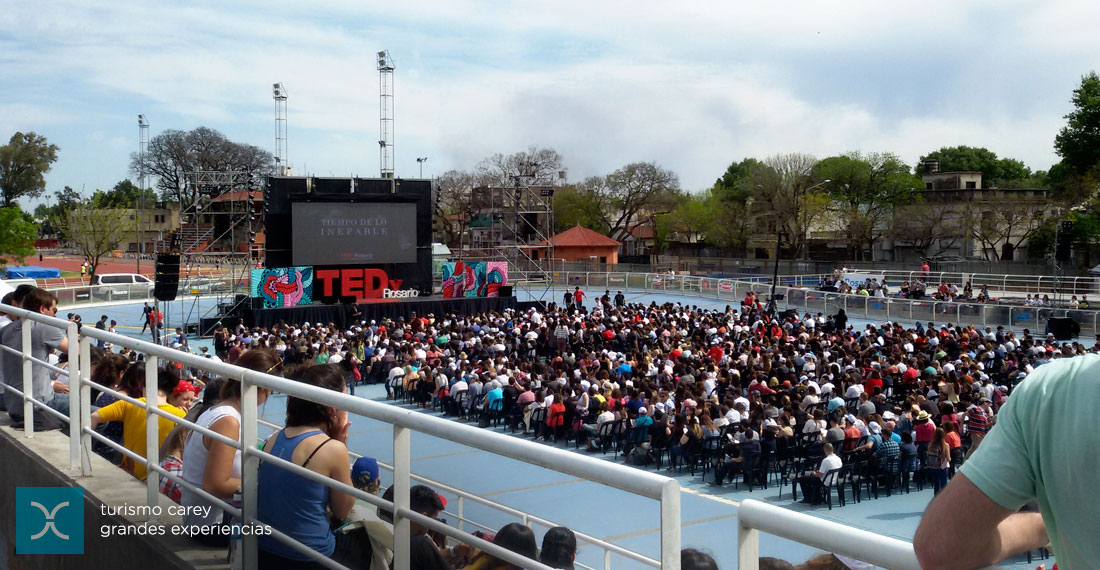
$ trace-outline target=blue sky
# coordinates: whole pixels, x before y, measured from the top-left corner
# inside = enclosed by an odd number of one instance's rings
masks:
[[[1057,160],[1051,146],[1082,75],[1100,67],[1100,2],[1062,0],[1027,2],[1008,0],[897,2],[866,1],[704,2],[303,2],[27,1],[0,0],[0,139],[19,131],[37,131],[62,149],[47,179],[49,192],[68,185],[88,193],[128,177],[128,157],[138,146],[137,114],[145,113],[154,136],[166,129],[216,128],[232,139],[274,150],[275,127],[271,83],[282,81],[288,92],[288,157],[297,174],[377,176],[378,170],[378,78],[373,54],[387,48],[395,60],[395,165],[398,176],[417,176],[416,157],[428,156],[424,176],[473,167],[485,156],[547,145],[563,154],[571,181],[606,173],[632,161],[653,161],[676,172],[688,191],[708,187],[732,161],[782,152],[807,152],[820,158],[848,151],[891,151],[911,164],[929,150],[962,144],[986,147],[1042,170]]]

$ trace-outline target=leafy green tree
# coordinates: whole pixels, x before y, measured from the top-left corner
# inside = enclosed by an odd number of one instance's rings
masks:
[[[86,205],[80,205],[66,211],[63,220],[59,222],[63,239],[77,250],[83,259],[87,259],[91,264],[93,277],[100,259],[117,249],[123,241],[136,227],[136,220],[127,210],[103,208]]]
[[[2,200],[1,207],[12,207],[19,198],[33,198],[41,195],[45,189],[45,175],[57,159],[58,146],[47,143],[46,138],[33,132],[26,133],[15,132],[7,145],[0,146],[0,193]]]
[[[890,219],[895,208],[912,202],[918,194],[919,178],[912,174],[909,167],[892,153],[871,153],[864,155],[856,151],[845,155],[831,157],[821,160],[814,169],[814,179],[821,181],[821,187],[832,201],[827,207],[835,220],[841,225],[852,258],[859,259],[873,250],[874,243],[887,231]]]
[[[597,211],[603,226],[607,228],[609,235],[615,235],[642,220],[670,211],[676,206],[676,192],[679,188],[679,180],[674,172],[664,169],[652,162],[636,162],[626,165],[605,177],[590,177],[581,184],[581,188],[599,205]]]
[[[1080,85],[1074,92],[1072,99],[1074,109],[1065,116],[1067,123],[1055,138],[1055,150],[1062,159],[1062,164],[1075,174],[1084,174],[1100,162],[1100,78],[1094,70],[1083,77]]]
[[[785,232],[794,251],[801,251],[807,234],[806,227],[821,212],[811,207],[817,202],[806,199],[805,191],[813,185],[812,175],[817,161],[813,156],[799,153],[772,155],[753,170],[751,175],[743,181],[750,204],[749,214],[754,221],[756,233]]]
[[[156,193],[150,189],[143,190],[133,184],[130,179],[119,181],[110,191],[97,190],[90,199],[90,204],[96,207],[105,208],[124,208],[151,207],[157,200]]]
[[[554,220],[554,232],[560,232],[579,225],[604,234],[608,233],[609,231],[599,213],[600,202],[594,195],[575,185],[570,185],[557,190],[553,198]]]
[[[977,171],[982,173],[982,187],[1004,186],[1006,182],[1028,179],[1031,175],[1031,171],[1023,162],[1010,158],[1000,158],[992,151],[983,147],[971,147],[963,145],[955,147],[945,147],[921,157],[920,162],[915,170],[919,173],[923,173],[923,163],[927,160],[939,160],[941,172],[970,171]]]
[[[34,254],[34,241],[38,234],[38,226],[16,205],[14,206],[0,208],[0,263],[7,263],[14,260],[21,262],[24,257]]]
[[[693,194],[679,190],[672,193],[676,206],[669,212],[655,217],[655,241],[658,250],[663,250],[673,241],[692,244],[700,244],[707,239],[707,234],[713,227],[715,222],[709,204],[712,198],[712,192],[708,190],[698,194]]]

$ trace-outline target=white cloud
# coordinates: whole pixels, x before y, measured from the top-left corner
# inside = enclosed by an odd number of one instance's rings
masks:
[[[314,4],[279,2],[183,5],[132,0],[94,6],[76,1],[12,6],[0,14],[0,130],[35,129],[66,143],[50,185],[110,186],[124,170],[137,133],[131,116],[144,111],[157,131],[211,126],[238,140],[272,148],[274,135],[271,83],[282,80],[289,91],[289,158],[300,172],[372,175],[377,172],[378,82],[373,53],[388,48],[396,59],[396,152],[398,173],[417,173],[416,156],[429,156],[425,175],[472,166],[489,153],[518,151],[532,144],[552,146],[565,155],[571,178],[607,172],[634,160],[654,160],[678,173],[686,189],[708,186],[733,160],[782,152],[808,152],[821,157],[850,150],[893,151],[909,162],[941,145],[982,145],[1040,170],[1056,160],[1050,147],[1078,78],[1092,67],[1100,42],[1091,24],[1100,19],[1100,5],[1073,0],[888,3],[870,1],[741,3],[586,2],[506,3],[436,1],[373,6],[352,0]],[[77,141],[91,131],[102,131],[108,143],[94,148]]]

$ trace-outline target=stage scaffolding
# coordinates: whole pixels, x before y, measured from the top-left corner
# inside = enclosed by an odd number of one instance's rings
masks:
[[[553,242],[553,196],[556,188],[554,179],[541,179],[531,175],[522,174],[511,176],[511,185],[475,189],[471,197],[472,215],[468,233],[460,252],[465,261],[508,261],[508,282],[518,290],[525,290],[532,300],[552,301],[553,275],[555,259]]]

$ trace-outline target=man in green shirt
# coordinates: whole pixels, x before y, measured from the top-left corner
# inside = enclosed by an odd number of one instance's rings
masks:
[[[1100,355],[1092,354],[1054,361],[1041,366],[1018,385],[999,412],[997,421],[978,449],[949,484],[930,504],[913,539],[916,552],[923,568],[978,568],[1020,553],[1051,543],[1060,568],[1066,570],[1093,567],[1100,558],[1100,541],[1095,540],[1100,530],[1100,498],[1095,489],[1098,463],[1094,451],[1099,436],[1087,426],[1100,398]],[[1021,506],[1034,499],[1038,501],[1041,513],[1018,512]]]

